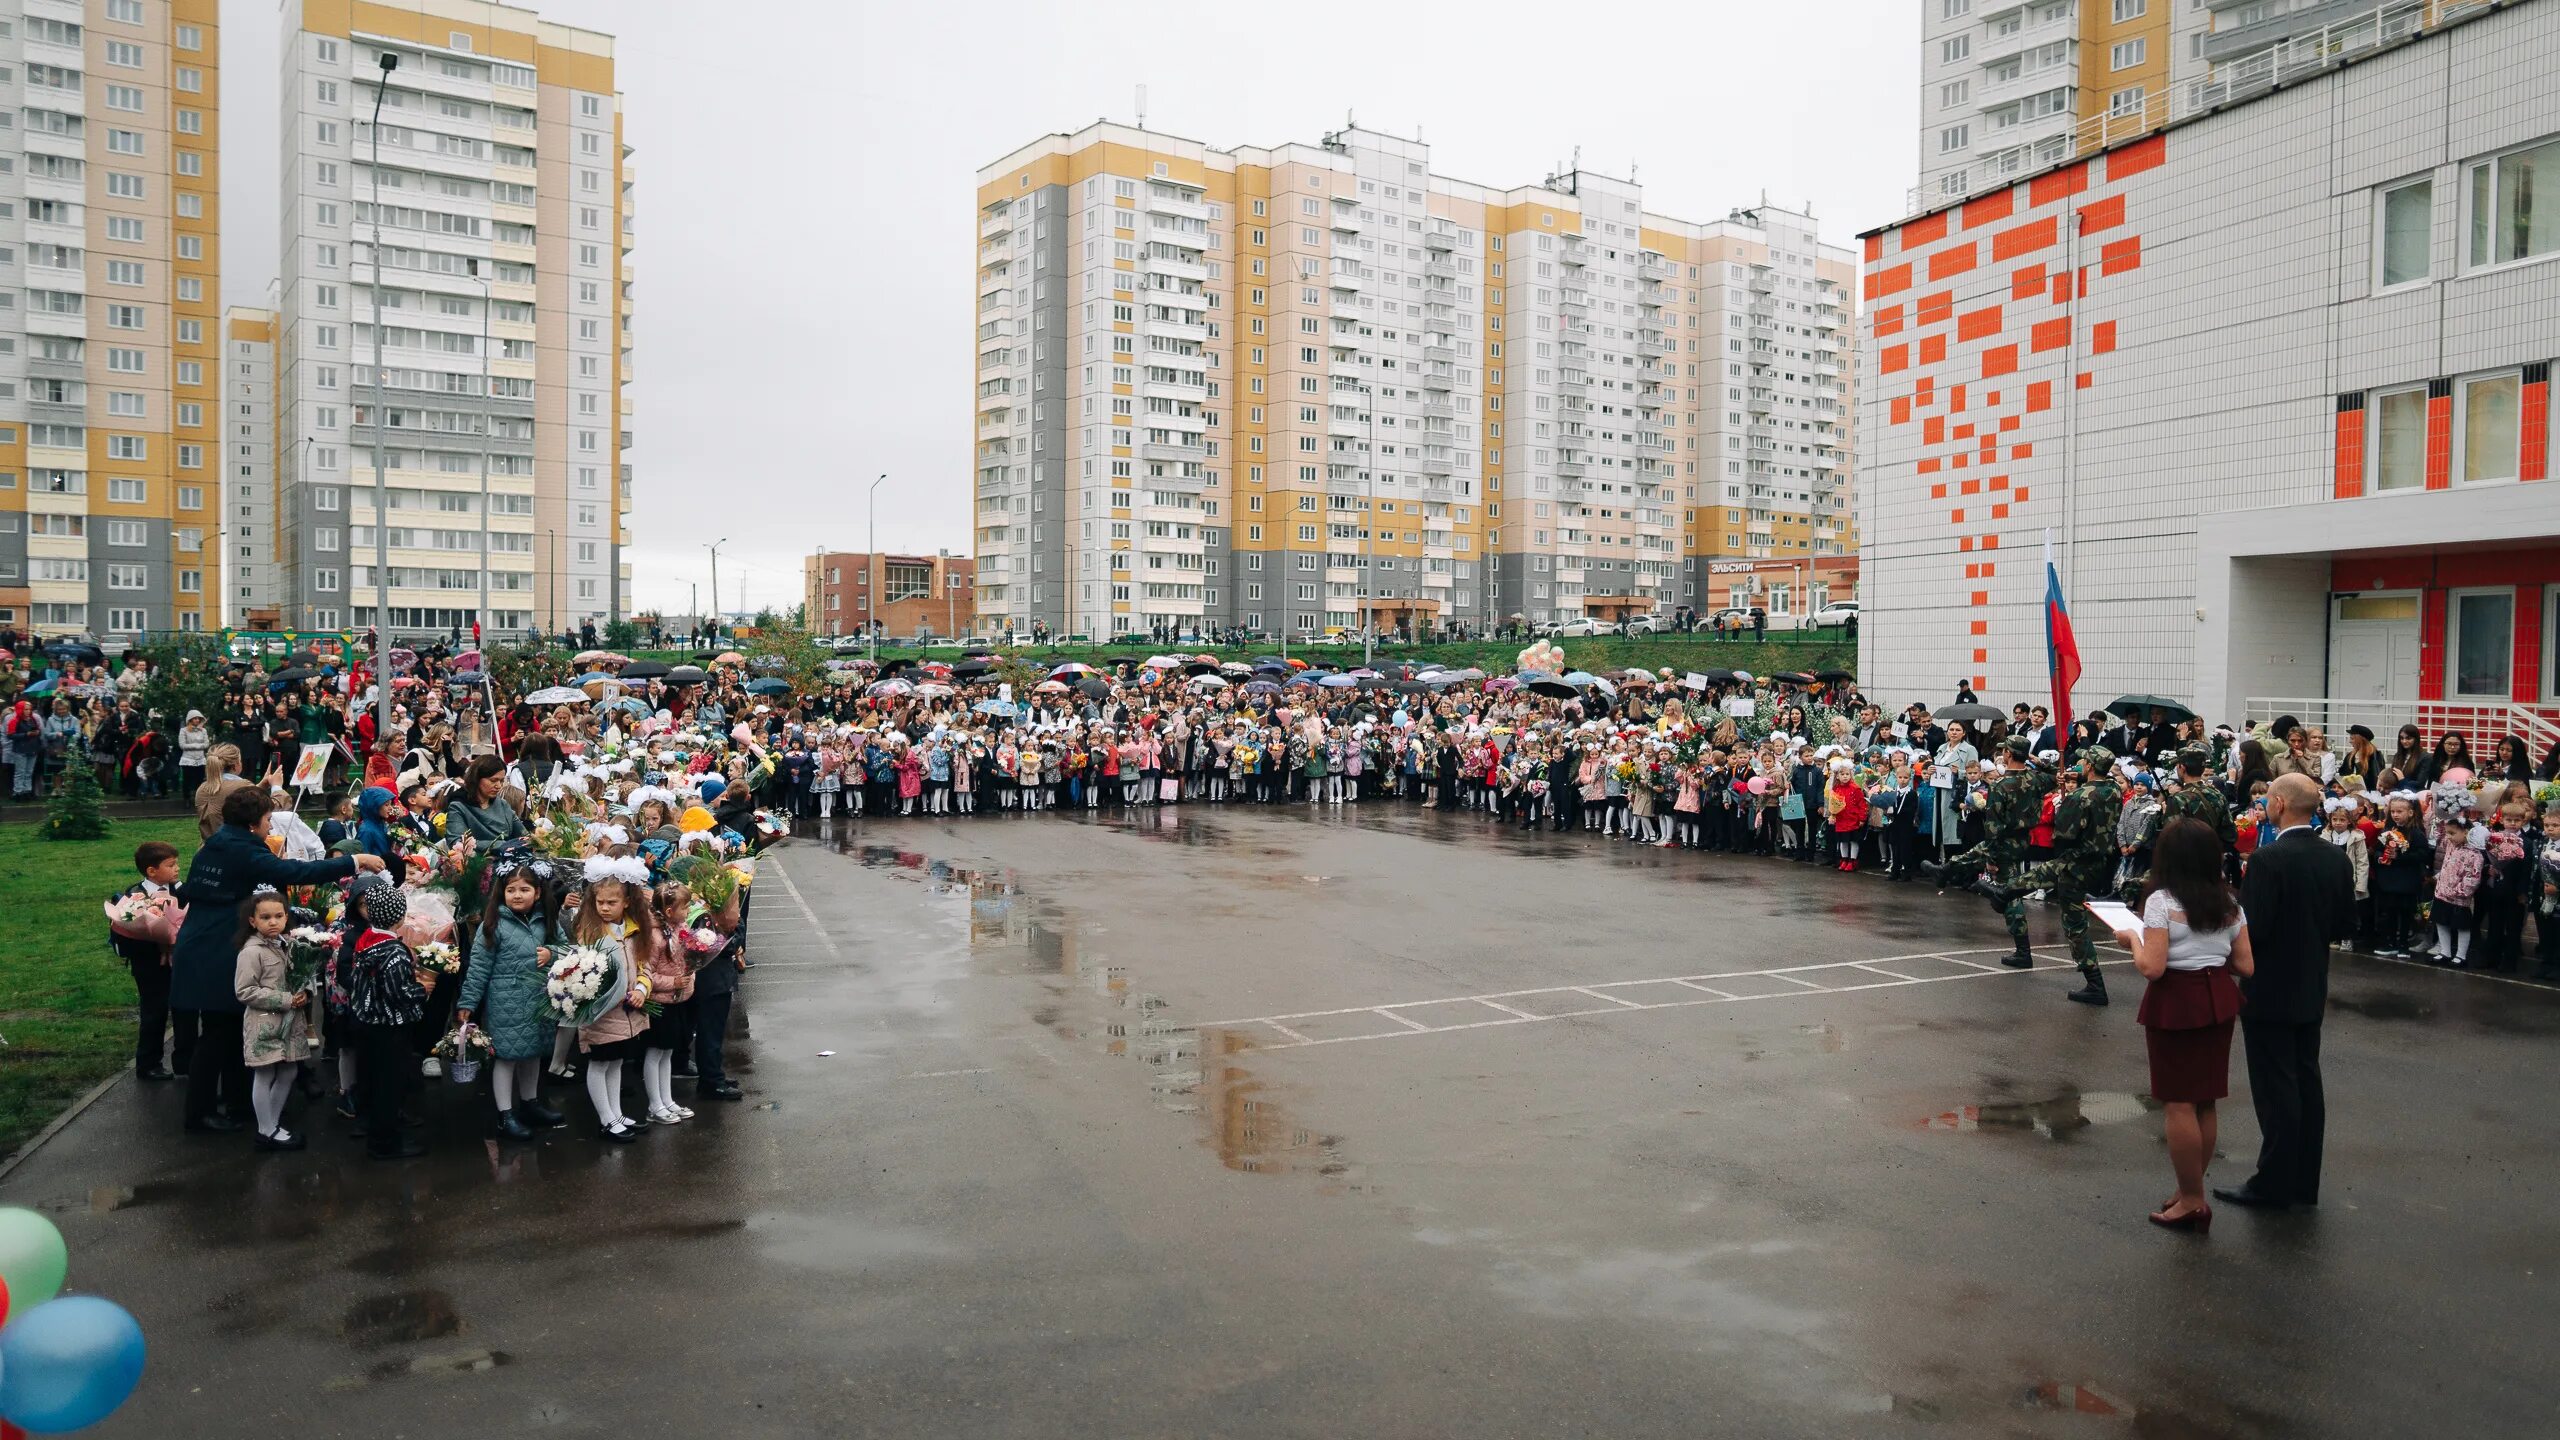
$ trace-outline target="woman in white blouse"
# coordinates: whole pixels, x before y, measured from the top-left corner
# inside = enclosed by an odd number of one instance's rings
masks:
[[[2230,1042],[2242,1000],[2235,980],[2254,971],[2245,916],[2224,877],[2222,845],[2212,826],[2183,816],[2165,824],[2155,845],[2138,931],[2117,932],[2133,953],[2136,970],[2149,981],[2137,1015],[2145,1028],[2153,1096],[2163,1104],[2164,1128],[2179,1191],[2148,1218],[2161,1227],[2206,1233],[2212,1223],[2204,1176],[2217,1136],[2216,1103],[2227,1095]]]

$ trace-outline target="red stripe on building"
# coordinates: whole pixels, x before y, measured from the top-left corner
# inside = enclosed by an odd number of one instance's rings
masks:
[[[1978,262],[1978,245],[1969,242],[1932,255],[1928,263],[1928,276],[1932,281],[1965,273],[1975,268]]]
[[[1935,364],[1943,361],[1946,357],[1948,345],[1947,337],[1942,334],[1923,336],[1918,343],[1918,358],[1922,364]]]
[[[1921,296],[1915,301],[1914,323],[1923,326],[1942,323],[1953,314],[1953,291],[1936,292]]]
[[[2520,478],[2528,481],[2548,479],[2550,403],[2548,381],[2538,381],[2523,385],[2520,443]]]
[[[2016,372],[2018,365],[2018,347],[2012,344],[1985,350],[1982,354],[1982,376],[1986,379]]]
[[[2081,232],[2084,236],[2120,225],[2125,221],[2126,199],[2120,194],[2091,204],[2080,209]]]
[[[2027,413],[2035,413],[2050,409],[2053,403],[2053,384],[2049,381],[2036,381],[2028,384],[2026,407]]]
[[[1879,365],[1882,373],[1895,373],[1907,368],[1909,363],[1909,347],[1905,343],[1886,347],[1879,354]]]
[[[2117,322],[2111,320],[2093,324],[2091,335],[2091,353],[2095,355],[2111,353],[2117,346]]]
[[[1950,214],[1941,212],[1911,220],[1901,228],[1899,240],[1900,250],[1904,253],[1911,253],[1945,238],[1948,232]]]
[[[1972,341],[1997,333],[2002,327],[2002,308],[1996,304],[1964,313],[1957,320],[1957,337],[1959,341]]]
[[[2030,206],[2042,206],[2083,192],[2089,184],[2088,165],[2084,162],[2038,178],[2030,183]]]
[[[2156,134],[2113,151],[2106,156],[2108,182],[2115,182],[2157,167],[2165,162],[2166,134]]]
[[[1864,261],[1871,263],[1881,259],[1883,253],[1882,234],[1866,235],[1864,247]]]
[[[2431,394],[2428,402],[2425,462],[2425,488],[2429,490],[2450,489],[2451,429],[2452,404],[2448,386],[2447,393],[2441,395]],[[2422,698],[2442,698],[2440,693]]]
[[[2039,352],[2061,348],[2068,342],[2071,321],[2067,317],[2038,322],[2031,329],[2030,342],[2032,351]]]
[[[1904,325],[1904,307],[1900,305],[1886,306],[1874,312],[1874,334],[1881,337],[1899,333]]]
[[[2141,240],[2139,234],[2106,244],[2101,250],[2101,274],[2114,275],[2138,268],[2141,263]]]
[[[1991,258],[1996,262],[2055,245],[2058,235],[2058,223],[2055,217],[2050,216],[1996,232],[1991,238]]]
[[[1909,288],[1913,277],[1911,264],[1907,263],[1868,274],[1865,283],[1865,298],[1874,299],[1898,293]]]
[[[2013,213],[2015,205],[2015,191],[2013,187],[1967,202],[1962,208],[1962,222],[1965,229],[1970,230],[2007,217]]]
[[[2358,498],[2363,492],[2365,425],[2365,411],[2360,407],[2352,410],[2340,410],[2336,415],[2334,497],[2340,499]]]
[[[2040,263],[2022,269],[2014,273],[2012,279],[2011,300],[2022,301],[2035,298],[2045,290],[2047,279],[2046,267]]]
[[[2514,600],[2514,649],[2511,673],[2511,699],[2520,704],[2533,704],[2542,698],[2543,677],[2539,674],[2542,648],[2542,620],[2544,609],[2540,585],[2517,585]]]
[[[2445,637],[2448,602],[2447,591],[2430,587],[2423,596],[2420,634],[2419,699],[2440,700],[2444,698],[2446,654]]]

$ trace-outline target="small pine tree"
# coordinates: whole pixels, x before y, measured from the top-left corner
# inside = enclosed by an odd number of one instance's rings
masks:
[[[56,780],[50,796],[43,835],[48,840],[87,840],[100,838],[108,834],[109,824],[103,810],[103,794],[92,766],[75,759]]]

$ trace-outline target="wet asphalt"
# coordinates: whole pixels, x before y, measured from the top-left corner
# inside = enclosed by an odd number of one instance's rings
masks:
[[[2560,993],[2373,961],[2342,962],[2326,1039],[2331,1121],[2323,1208],[2284,1218],[2225,1211],[2208,1239],[2158,1234],[2141,1217],[2172,1190],[2123,964],[2108,1011],[2066,1005],[2067,969],[2000,970],[1998,919],[1980,903],[1794,865],[1495,829],[1474,817],[1386,806],[844,824],[779,848],[759,883],[734,1065],[749,1097],[621,1149],[594,1140],[582,1090],[549,1093],[576,1122],[531,1147],[483,1141],[484,1096],[434,1095],[431,1158],[378,1166],[318,1114],[312,1150],[279,1157],[176,1131],[176,1095],[123,1082],[1,1184],[0,1201],[50,1210],[71,1244],[73,1284],[133,1308],[153,1346],[143,1391],[96,1436],[803,1435],[1097,1436],[2301,1436],[2549,1433],[2555,1424],[2560,1121],[2551,1102]],[[2245,1176],[2257,1137],[2237,1075],[2215,1179]]]

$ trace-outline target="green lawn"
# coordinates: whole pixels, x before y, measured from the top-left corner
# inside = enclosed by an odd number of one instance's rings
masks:
[[[199,844],[192,818],[118,820],[102,840],[56,843],[40,838],[41,808],[21,806],[0,829],[0,967],[0,1105],[0,1156],[12,1152],[90,1086],[131,1062],[133,981],[121,960],[107,948],[102,902],[137,879],[130,860],[135,846],[157,839],[179,846],[182,869]]]

